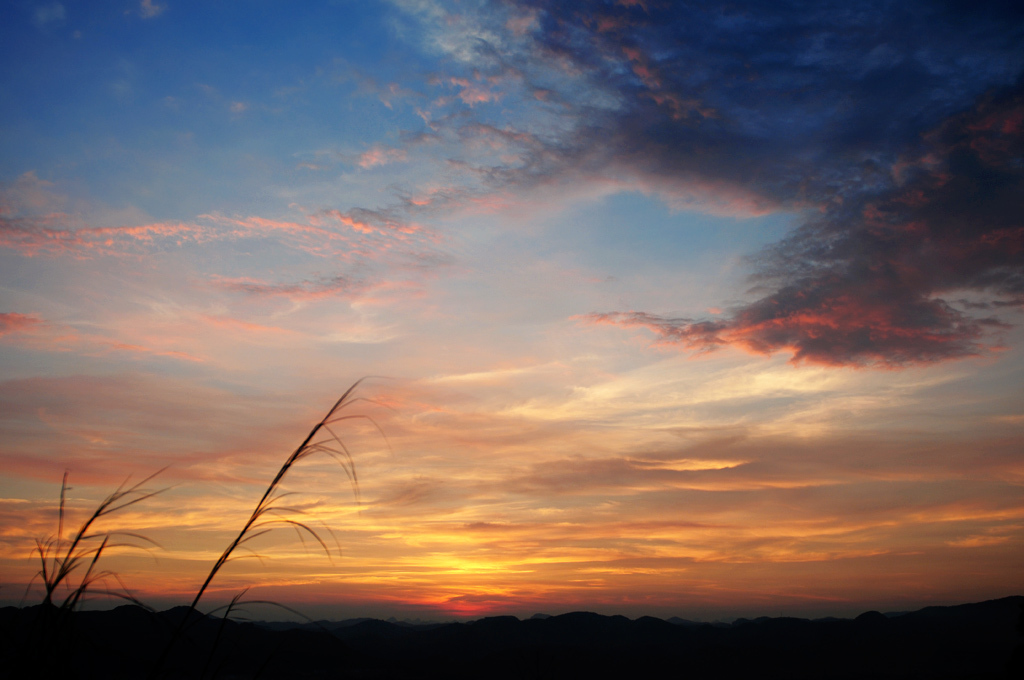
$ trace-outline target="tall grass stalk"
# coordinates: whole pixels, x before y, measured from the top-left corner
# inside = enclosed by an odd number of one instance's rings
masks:
[[[331,550],[318,532],[305,523],[284,515],[297,511],[280,505],[280,500],[289,494],[280,492],[280,487],[288,472],[298,463],[317,454],[329,455],[343,468],[358,502],[359,496],[358,478],[353,459],[347,447],[332,427],[343,421],[360,419],[370,422],[387,441],[386,435],[373,418],[364,414],[343,414],[345,409],[357,402],[376,403],[364,398],[352,396],[364,379],[360,379],[351,385],[283,463],[238,534],[224,550],[215,562],[178,625],[156,667],[155,674],[160,673],[171,651],[188,625],[200,602],[221,569],[230,561],[238,558],[233,554],[240,549],[247,549],[247,543],[281,525],[292,526],[302,538],[304,533],[316,541],[330,558]],[[237,606],[241,597],[241,593],[232,600],[227,611]]]
[[[167,489],[151,490],[144,487],[162,470],[131,486],[128,478],[98,505],[73,535],[65,538],[69,472],[65,472],[62,481],[56,534],[37,541],[31,556],[38,556],[40,568],[26,587],[26,597],[38,578],[45,592],[42,605],[31,618],[23,640],[25,645],[15,650],[14,658],[7,659],[9,668],[17,668],[24,661],[27,667],[41,659],[46,659],[49,675],[56,677],[73,667],[73,613],[98,584],[103,584],[106,595],[119,598],[149,609],[132,595],[117,573],[99,567],[100,560],[113,549],[125,547],[144,549],[159,545],[144,536],[132,532],[102,530],[101,525],[106,517],[153,497]],[[109,580],[116,581],[118,588],[108,587]]]
[[[64,532],[68,486],[68,472],[64,472],[60,496],[57,534],[44,540],[37,539],[33,555],[38,554],[41,567],[29,584],[29,589],[37,578],[41,580],[45,592],[43,600],[44,608],[55,607],[62,612],[72,611],[81,603],[88,590],[96,583],[112,578],[118,581],[121,591],[106,590],[108,594],[138,603],[113,571],[97,569],[98,562],[106,551],[120,547],[145,548],[140,543],[156,546],[155,542],[137,533],[121,531],[99,531],[96,526],[102,518],[153,497],[167,489],[150,490],[143,487],[164,470],[160,471],[127,488],[128,479],[102,501],[71,538],[65,541]],[[68,594],[59,605],[54,602],[62,585],[68,588]],[[84,565],[85,571],[75,586],[70,585],[73,577]]]

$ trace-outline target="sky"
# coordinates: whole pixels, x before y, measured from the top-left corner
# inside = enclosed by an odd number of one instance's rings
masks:
[[[0,6],[0,602],[13,605],[39,597],[37,541],[56,536],[62,475],[68,471],[67,525],[73,527],[126,478],[162,493],[104,518],[101,531],[131,531],[154,541],[110,551],[102,565],[138,598],[157,607],[187,603],[290,452],[346,389],[363,377],[339,434],[353,457],[358,485],[328,455],[304,459],[284,480],[289,517],[318,528],[331,552],[283,527],[257,539],[218,575],[203,605],[215,606],[241,590],[328,618],[359,616],[442,619],[575,611],[712,620],[754,615],[839,616],[977,601],[1024,592],[1024,13],[1018,2],[737,2],[445,0],[279,2],[16,0]]]

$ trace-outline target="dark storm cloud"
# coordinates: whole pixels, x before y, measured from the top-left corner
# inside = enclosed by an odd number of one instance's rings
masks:
[[[628,311],[591,315],[595,321],[650,328],[665,341],[701,350],[731,343],[758,352],[791,351],[795,359],[830,364],[898,366],[972,355],[983,351],[991,332],[1006,321],[976,316],[971,310],[1019,307],[1024,289],[1024,126],[1022,122],[1024,7],[1009,3],[714,3],[620,2],[564,3],[523,1],[504,5],[534,18],[531,51],[505,55],[495,68],[531,74],[533,88],[545,88],[537,63],[552,63],[571,76],[556,99],[575,121],[570,130],[549,137],[537,132],[516,165],[489,168],[486,176],[493,185],[548,183],[573,175],[625,175],[662,193],[718,194],[711,205],[737,205],[735,211],[802,210],[808,217],[788,238],[754,257],[758,299],[711,321],[667,318],[651,312]],[[587,88],[603,95],[579,96]]]

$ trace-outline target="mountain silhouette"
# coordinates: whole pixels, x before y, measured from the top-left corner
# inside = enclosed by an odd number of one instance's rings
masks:
[[[670,677],[693,678],[904,678],[985,679],[1024,677],[1023,595],[978,603],[928,608],[901,614],[864,613],[854,619],[756,618],[716,624],[642,617],[637,619],[580,612],[521,620],[511,616],[488,617],[465,623],[415,624],[367,619],[297,624],[239,622],[196,614],[158,678],[463,678]],[[187,609],[181,606],[158,614],[130,604],[107,611],[77,611],[55,625],[52,607],[0,608],[0,652],[12,677],[135,678],[153,675],[153,666]]]

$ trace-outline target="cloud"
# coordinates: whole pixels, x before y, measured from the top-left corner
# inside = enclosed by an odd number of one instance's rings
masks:
[[[55,2],[36,7],[33,13],[32,20],[33,24],[38,28],[43,29],[52,24],[57,23],[62,23],[66,18],[66,12],[64,6],[60,3]]]
[[[220,237],[215,231],[201,225],[185,223],[157,223],[131,226],[68,228],[79,222],[76,217],[60,213],[11,219],[0,218],[0,247],[14,250],[27,257],[46,255],[82,258],[98,256],[120,256],[136,254],[150,250],[162,243],[169,243],[179,246],[189,243],[203,243]]]
[[[456,96],[465,104],[471,107],[481,104],[499,100],[502,96],[500,92],[496,92],[483,83],[471,81],[465,78],[458,78],[454,77],[449,79],[449,83],[459,89]]]
[[[41,319],[33,315],[28,315],[16,313],[0,313],[0,337],[33,330],[38,327],[43,323]]]
[[[361,87],[364,89],[375,91],[379,99],[387,108],[392,109],[396,101],[419,98],[424,95],[401,86],[400,84],[393,82],[381,87],[377,87],[373,80],[367,80]]]
[[[35,171],[28,171],[19,176],[14,182],[4,185],[0,185],[0,219],[7,220],[34,215],[49,213],[58,213],[66,201],[63,196],[55,193],[53,183],[39,178]]]
[[[110,219],[108,211],[95,218],[87,205],[81,210],[63,212],[66,201],[54,192],[52,185],[27,172],[14,183],[0,188],[0,247],[24,257],[69,258],[81,261],[113,257],[128,262],[176,261],[199,246],[220,248],[232,258],[239,243],[248,249],[274,248],[279,252],[290,251],[288,267],[269,272],[249,258],[238,267],[215,265],[197,278],[212,283],[212,288],[256,298],[273,298],[299,303],[338,298],[369,305],[388,305],[407,302],[423,295],[423,281],[451,264],[451,257],[440,248],[438,234],[409,219],[403,206],[378,210],[360,208],[308,210],[293,206],[301,215],[292,219],[275,219],[252,215],[203,214],[190,221],[145,223],[120,226],[91,226],[89,222]],[[100,338],[42,323],[33,331],[41,348],[97,354],[113,350],[141,355],[166,356],[197,361],[205,356],[202,351],[183,352],[154,337],[140,341]],[[16,325],[26,337],[30,328],[14,316],[7,323],[14,335]]]
[[[0,313],[0,338],[6,342],[46,351],[70,351],[75,348],[83,346],[83,336],[73,327],[53,323],[35,314]]]
[[[78,258],[137,256],[196,245],[252,239],[270,239],[307,254],[349,261],[372,259],[386,255],[405,256],[422,261],[435,246],[437,238],[431,231],[389,210],[351,209],[347,211],[328,209],[306,215],[299,221],[249,216],[199,215],[194,221],[164,222],[110,226],[92,226],[88,223],[98,219],[80,211],[64,212],[64,199],[55,194],[50,183],[40,180],[31,172],[23,175],[13,184],[0,187],[0,246],[28,257],[46,256]]]
[[[116,332],[113,336],[99,332],[84,332],[72,325],[49,321],[37,316],[14,313],[0,313],[0,339],[27,347],[35,351],[74,352],[89,356],[102,356],[113,352],[123,355],[141,357],[165,357],[192,362],[201,362],[205,360],[194,354],[174,348],[175,342],[173,338],[155,337],[127,342]]]
[[[295,435],[294,428],[310,415],[269,395],[253,395],[145,373],[127,372],[109,376],[72,375],[52,378],[40,377],[3,381],[0,391],[0,413],[8,436],[3,457],[5,467],[17,468],[20,475],[59,482],[61,471],[73,463],[73,479],[81,483],[88,477],[98,478],[102,484],[119,483],[129,469],[147,475],[173,461],[176,465],[164,477],[186,477],[209,475],[213,461],[234,456],[277,458],[277,447],[283,449]],[[281,428],[282,419],[294,419],[289,428]]]
[[[191,362],[203,363],[204,359],[191,353],[181,351],[165,349],[109,340],[101,343],[113,350],[135,354],[149,356],[156,356],[173,358]]]
[[[953,301],[967,295],[976,309],[1005,310],[1019,305],[1024,289],[1024,156],[1022,118],[1024,60],[1016,37],[1024,26],[1024,13],[1007,5],[991,5],[966,14],[954,6],[870,4],[853,13],[840,4],[818,5],[811,11],[783,3],[743,2],[724,7],[716,5],[593,3],[585,10],[558,3],[522,0],[491,16],[459,14],[458,28],[477,41],[434,36],[458,63],[473,64],[474,75],[448,77],[463,87],[517,75],[526,89],[557,93],[507,125],[485,124],[509,138],[531,139],[510,154],[461,159],[461,168],[478,178],[475,196],[552,191],[582,183],[644,189],[676,207],[728,214],[797,213],[803,222],[786,239],[752,257],[755,300],[711,320],[677,318],[646,310],[597,312],[588,320],[653,330],[661,343],[704,351],[728,344],[758,353],[791,352],[794,361],[892,368],[954,359],[990,351],[1008,320],[976,314]],[[436,133],[452,128],[466,138],[479,138],[485,115],[475,111],[467,118],[431,119]]]
[[[298,332],[290,329],[273,326],[267,326],[229,317],[204,314],[199,317],[212,327],[229,331],[247,336],[267,336],[271,337],[300,336]]]
[[[214,284],[224,289],[258,297],[271,296],[282,296],[294,301],[306,301],[338,296],[351,297],[365,289],[364,285],[345,276],[336,276],[286,283],[276,283],[248,277],[214,277]]]
[[[433,241],[433,235],[423,227],[417,224],[403,221],[391,216],[388,211],[356,208],[346,212],[338,210],[326,210],[321,213],[322,216],[330,218],[360,234],[369,235],[382,235],[401,240],[408,240],[412,237],[425,237]]]
[[[139,12],[140,16],[145,19],[155,18],[164,12],[167,8],[167,6],[156,3],[152,0],[140,0]]]
[[[211,280],[213,285],[218,288],[256,298],[282,298],[294,303],[302,303],[334,298],[357,301],[363,304],[386,304],[413,299],[422,296],[422,284],[414,280],[406,280],[374,274],[360,276],[339,274],[332,276],[320,276],[289,281],[270,281],[252,277],[231,277],[213,276]],[[251,329],[266,333],[272,329]]]
[[[359,167],[368,168],[406,160],[407,154],[404,149],[387,149],[376,145],[375,147],[361,154],[358,160]]]
[[[757,353],[791,351],[794,360],[836,365],[902,366],[975,355],[985,351],[987,331],[1006,327],[1004,320],[970,315],[968,309],[1019,306],[1024,289],[1024,226],[1020,219],[1024,189],[1024,88],[985,98],[971,111],[955,116],[927,134],[922,148],[900,166],[901,181],[883,191],[862,194],[828,208],[823,216],[811,219],[786,239],[756,256],[756,281],[773,292],[752,303],[733,310],[726,318],[707,321],[666,318],[641,312],[595,314],[584,317],[593,322],[645,328],[657,334],[660,343],[704,350],[731,344]],[[987,301],[958,305],[941,296],[966,291],[981,294]]]

